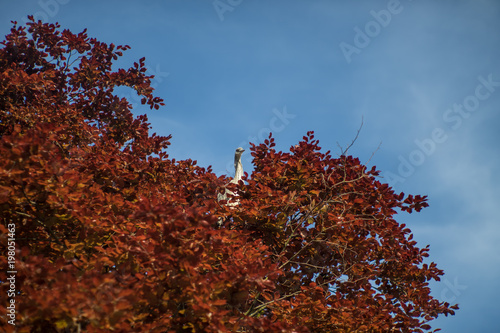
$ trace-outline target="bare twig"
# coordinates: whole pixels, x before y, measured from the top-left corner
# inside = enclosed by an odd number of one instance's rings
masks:
[[[364,120],[362,115],[361,123],[360,127],[358,129],[354,139],[351,142],[347,147],[346,149],[343,149],[337,141],[337,146],[339,147],[341,151],[341,155],[346,155],[348,151],[354,144],[357,140],[358,138],[364,123]]]

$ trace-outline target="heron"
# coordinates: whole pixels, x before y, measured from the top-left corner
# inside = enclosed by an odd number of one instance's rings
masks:
[[[243,175],[243,166],[241,160],[241,154],[245,151],[242,147],[238,147],[235,152],[234,162],[235,174],[233,178],[229,183],[237,184],[241,179]],[[231,191],[226,188],[224,193],[222,194],[219,193],[217,196],[217,200],[219,201],[228,199],[228,192],[232,197],[236,195]],[[238,201],[237,199],[232,202],[227,202],[226,205],[232,207],[238,205]],[[220,218],[217,225],[222,226],[222,218]]]
[[[242,149],[244,148],[238,147],[235,152],[234,163],[235,170],[235,174],[234,178],[229,182],[231,183],[235,183],[237,184],[241,179],[243,175],[243,168],[241,160],[241,156],[244,151],[246,150]]]

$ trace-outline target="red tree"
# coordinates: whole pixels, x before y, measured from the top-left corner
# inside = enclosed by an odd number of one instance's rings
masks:
[[[175,161],[165,153],[170,138],[150,134],[146,116],[133,117],[130,102],[113,94],[117,86],[128,86],[142,96],[142,102],[157,110],[164,103],[154,95],[142,59],[129,69],[112,70],[112,63],[129,47],[104,44],[82,33],[74,34],[55,25],[32,21],[26,27],[14,26],[0,48],[0,181],[1,253],[0,282],[14,282],[14,294],[10,283],[2,284],[1,325],[5,331],[34,332],[352,332],[422,332],[431,328],[427,323],[441,314],[454,314],[455,307],[432,298],[427,282],[444,274],[434,263],[423,264],[429,248],[418,249],[409,229],[393,220],[397,210],[412,212],[426,206],[425,197],[398,194],[377,179],[378,171],[367,168],[350,155],[334,158],[328,153],[322,153],[311,131],[288,153],[275,151],[273,138],[251,148],[255,169],[251,176],[226,187],[239,196],[239,205],[227,206],[215,199],[225,190],[226,178],[214,176],[210,168],[197,167],[193,160]]]

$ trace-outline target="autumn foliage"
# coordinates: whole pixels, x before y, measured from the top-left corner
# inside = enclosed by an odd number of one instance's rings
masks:
[[[108,45],[88,37],[85,31],[77,35],[56,25],[32,21],[25,27],[15,25],[0,48],[0,212],[1,262],[0,281],[6,282],[8,225],[15,224],[16,260],[16,326],[7,323],[7,284],[2,284],[0,311],[2,332],[139,332],[422,332],[430,329],[428,322],[442,314],[454,314],[455,307],[432,298],[428,283],[444,274],[434,263],[423,263],[429,248],[418,249],[409,229],[395,220],[396,213],[418,211],[427,205],[425,197],[399,194],[380,181],[375,168],[369,169],[351,156],[334,157],[328,152],[322,152],[311,131],[288,152],[275,151],[273,137],[251,148],[255,170],[236,185],[189,160],[175,161],[165,153],[170,138],[151,134],[147,116],[133,117],[130,103],[113,91],[122,85],[134,90],[151,109],[158,109],[164,102],[155,96],[142,58],[129,69],[115,69],[112,64],[129,46]],[[215,198],[227,187],[238,195],[239,205],[230,206]]]

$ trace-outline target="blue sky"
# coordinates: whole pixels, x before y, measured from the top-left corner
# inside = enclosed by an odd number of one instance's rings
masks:
[[[417,214],[399,216],[398,221],[409,224],[420,246],[431,245],[430,257],[446,274],[441,282],[432,286],[436,298],[461,305],[456,316],[436,320],[432,327],[442,327],[444,332],[500,332],[498,299],[500,295],[500,220],[497,212],[500,196],[500,62],[500,2],[495,0],[457,1],[394,0],[388,1],[317,1],[279,0],[271,1],[223,0],[186,1],[182,0],[144,1],[2,0],[0,15],[0,35],[8,34],[13,19],[22,22],[29,13],[40,19],[58,23],[76,33],[87,27],[89,35],[107,43],[127,44],[132,47],[119,62],[122,67],[127,67],[144,55],[151,74],[158,75],[153,84],[167,105],[155,112],[137,105],[136,113],[148,113],[154,132],[173,135],[170,156],[178,159],[193,158],[202,166],[212,165],[217,174],[231,174],[233,153],[238,145],[248,149],[248,141],[259,142],[272,129],[279,149],[287,150],[312,129],[324,149],[339,152],[337,144],[346,147],[355,136],[363,118],[365,125],[350,152],[364,161],[376,165],[389,184],[406,193],[428,195],[430,206]],[[243,159],[245,171],[251,171],[250,155],[246,152]]]

